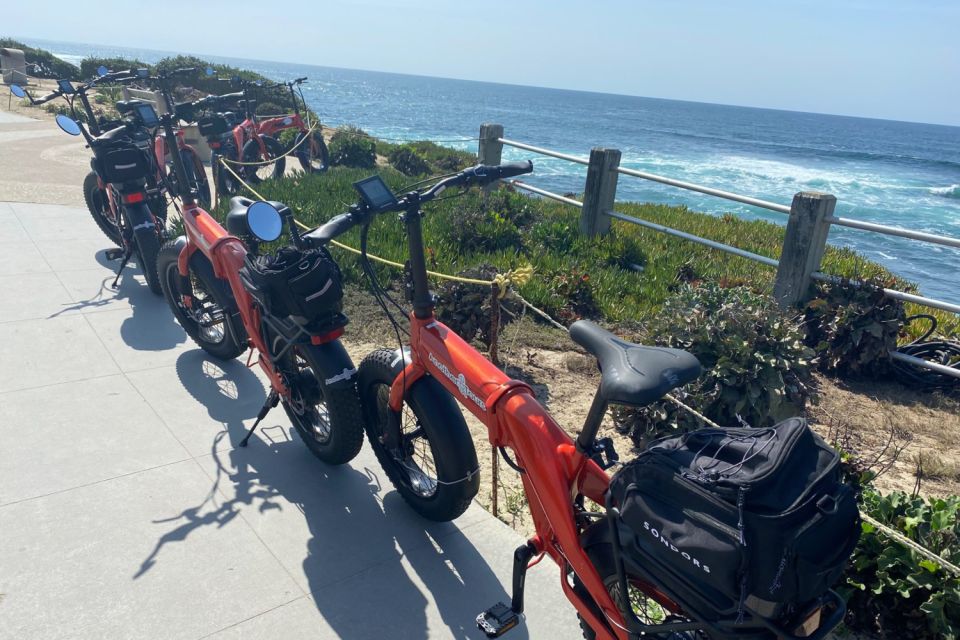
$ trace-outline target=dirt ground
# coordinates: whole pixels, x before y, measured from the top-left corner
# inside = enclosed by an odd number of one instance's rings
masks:
[[[960,400],[955,392],[952,396],[912,390],[896,383],[841,383],[819,375],[820,403],[810,407],[806,415],[815,429],[827,439],[864,460],[880,475],[875,484],[883,491],[901,490],[911,492],[915,489],[918,461],[922,461],[921,494],[936,496],[960,493]],[[527,382],[560,425],[573,436],[581,429],[600,378],[594,360],[561,332],[526,318],[505,328],[500,338],[500,353],[507,375]],[[345,341],[352,351],[362,345],[357,360],[374,345],[396,347],[396,340],[379,307],[366,292],[351,287],[346,298],[346,311],[351,318]],[[497,517],[525,535],[534,534],[518,474],[500,461]],[[485,427],[465,411],[476,447],[481,469],[480,503],[492,512],[492,454]],[[627,461],[637,454],[630,439],[616,432],[608,414],[600,435],[612,437],[622,460]]]

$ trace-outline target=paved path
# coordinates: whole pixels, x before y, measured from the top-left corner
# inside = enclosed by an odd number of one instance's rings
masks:
[[[194,347],[174,321],[162,299],[152,295],[135,268],[116,291],[109,289],[112,265],[102,255],[109,245],[81,206],[82,154],[59,148],[75,144],[49,122],[4,124],[0,130],[0,194],[26,182],[31,200],[71,200],[73,206],[0,202],[0,469],[0,639],[63,638],[480,638],[472,620],[479,610],[507,597],[513,549],[523,542],[517,534],[474,504],[455,524],[429,524],[415,516],[392,489],[367,446],[352,464],[332,469],[315,460],[295,436],[280,408],[272,412],[248,449],[235,448],[265,398],[263,380],[240,361],[216,362]],[[528,576],[528,621],[507,638],[579,638],[574,612],[561,594],[556,566],[545,561]],[[60,162],[45,163],[43,153],[62,153]]]

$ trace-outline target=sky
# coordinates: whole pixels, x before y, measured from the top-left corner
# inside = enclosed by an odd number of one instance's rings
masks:
[[[0,35],[112,45],[351,68],[707,102],[956,125],[960,126],[960,0],[656,0],[563,0],[463,1],[417,0],[267,2],[263,0],[166,0],[162,3],[118,0],[79,3],[75,0],[43,0],[43,11],[37,11],[35,2],[8,1],[0,13]],[[151,16],[141,25],[135,16]]]

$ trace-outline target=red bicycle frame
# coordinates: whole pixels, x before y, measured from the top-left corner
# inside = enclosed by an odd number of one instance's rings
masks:
[[[184,203],[183,216],[184,228],[188,241],[178,256],[178,272],[183,277],[188,277],[190,257],[198,250],[202,252],[213,266],[215,276],[228,283],[252,347],[263,353],[269,353],[268,347],[264,342],[260,331],[261,321],[260,309],[241,281],[239,273],[248,251],[241,239],[231,235],[207,212],[195,203]],[[286,397],[289,393],[281,376],[269,358],[259,357],[257,362],[270,380],[272,388],[280,395]],[[312,344],[322,344],[338,338],[343,334],[343,329],[337,329],[324,335],[312,336]],[[193,302],[185,297],[184,303],[188,305]]]
[[[528,384],[511,379],[453,331],[435,318],[432,299],[426,281],[419,201],[414,201],[405,212],[413,290],[413,311],[410,316],[410,359],[390,387],[389,406],[393,412],[402,412],[407,390],[420,378],[430,375],[486,426],[490,443],[495,447],[509,447],[514,453],[517,465],[526,470],[521,476],[537,534],[528,541],[538,554],[547,554],[559,565],[562,590],[599,638],[626,640],[629,636],[624,618],[580,541],[575,502],[581,495],[603,506],[610,478],[595,461],[578,449],[574,441],[555,421],[537,400]],[[594,601],[590,604],[574,590],[568,578],[569,571],[573,571]],[[651,586],[645,586],[648,595],[670,610],[678,610],[678,606]],[[602,616],[597,614],[594,603],[599,607]]]

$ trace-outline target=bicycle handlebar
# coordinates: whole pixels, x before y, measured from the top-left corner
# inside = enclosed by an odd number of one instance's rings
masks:
[[[372,210],[361,204],[354,205],[350,211],[337,215],[316,229],[301,237],[309,244],[321,245],[359,225],[369,223],[377,214],[403,210],[432,200],[446,189],[452,187],[485,186],[497,180],[533,172],[533,163],[528,160],[497,165],[478,165],[464,170],[454,175],[439,181],[427,189],[411,192],[397,200],[395,204],[376,210]]]

